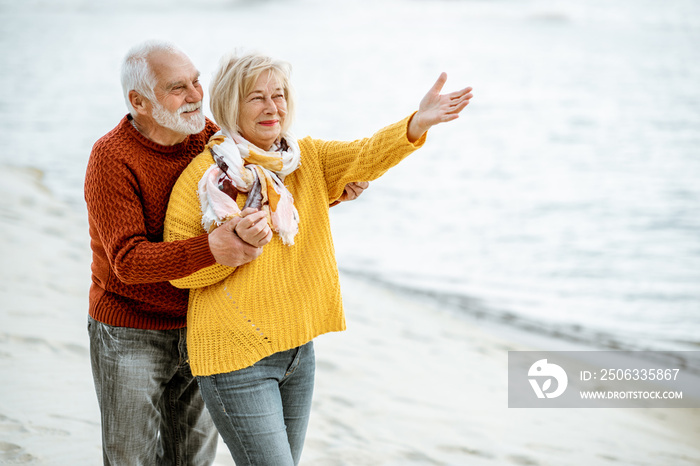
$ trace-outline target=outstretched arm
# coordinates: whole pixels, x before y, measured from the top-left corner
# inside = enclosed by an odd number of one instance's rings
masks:
[[[429,129],[433,126],[440,123],[451,121],[459,117],[459,113],[467,106],[472,96],[471,92],[473,88],[469,87],[447,94],[439,94],[447,79],[447,74],[443,72],[433,86],[423,98],[420,103],[418,111],[414,114],[409,124],[407,134],[409,141],[414,142],[418,140]]]
[[[371,137],[346,143],[335,141],[325,141],[308,138],[301,140],[305,150],[316,152],[323,167],[328,188],[330,202],[341,198],[347,184],[354,180],[361,179],[370,181],[376,179],[424,143],[426,132],[434,125],[456,119],[472,98],[471,87],[443,95],[440,93],[448,77],[443,72],[438,79],[421,101],[417,111],[403,120],[380,130]]]

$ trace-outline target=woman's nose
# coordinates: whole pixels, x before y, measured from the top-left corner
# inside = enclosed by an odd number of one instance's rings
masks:
[[[266,98],[265,99],[265,104],[264,111],[269,114],[272,114],[277,113],[278,109],[276,104],[272,98],[273,97],[268,97]]]

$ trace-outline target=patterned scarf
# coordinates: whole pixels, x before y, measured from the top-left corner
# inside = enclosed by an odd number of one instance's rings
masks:
[[[210,148],[215,162],[205,173],[199,183],[198,190],[202,213],[202,226],[209,232],[233,217],[239,216],[241,211],[236,202],[238,192],[249,193],[244,208],[251,207],[267,212],[268,220],[273,230],[278,233],[284,244],[292,246],[298,229],[299,218],[292,196],[283,183],[285,177],[299,167],[301,155],[297,140],[287,135],[274,145],[270,151],[265,151],[250,143],[237,133],[231,134],[219,131],[210,140]]]

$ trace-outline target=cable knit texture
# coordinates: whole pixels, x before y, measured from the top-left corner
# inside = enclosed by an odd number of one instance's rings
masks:
[[[406,135],[409,117],[378,132],[373,137],[351,142],[322,141],[307,137],[299,141],[301,152],[301,166],[283,180],[293,196],[300,216],[299,232],[293,246],[284,245],[277,234],[265,247],[262,255],[250,263],[236,268],[215,264],[184,278],[172,281],[176,286],[191,289],[188,317],[188,350],[193,374],[200,376],[229,372],[247,367],[272,354],[297,347],[324,333],[345,330],[345,325],[338,274],[328,214],[329,204],[340,197],[347,183],[355,181],[370,181],[379,177],[424,143],[425,136],[412,145]],[[197,190],[198,181],[213,162],[211,152],[207,148],[184,172],[174,187],[165,221],[165,241],[185,240],[202,234],[201,213]],[[243,206],[246,196],[242,194],[237,197],[238,206]]]
[[[216,263],[209,249],[207,235],[199,235],[182,242],[163,243],[163,227],[168,201],[173,185],[182,171],[203,149],[208,140],[219,128],[209,120],[200,134],[188,136],[182,143],[172,146],[162,146],[144,137],[132,126],[127,115],[115,128],[95,143],[88,164],[85,181],[85,191],[93,256],[89,314],[95,319],[109,325],[145,329],[163,330],[184,327],[186,323],[188,292],[174,287],[167,281],[187,276],[200,269]]]

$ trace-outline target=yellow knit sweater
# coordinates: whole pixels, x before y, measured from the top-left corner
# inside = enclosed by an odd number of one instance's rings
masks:
[[[272,354],[297,347],[324,333],[345,330],[345,325],[338,274],[328,214],[330,203],[340,197],[346,184],[355,181],[370,181],[379,177],[424,143],[425,136],[412,145],[406,137],[408,118],[379,131],[370,138],[349,142],[323,141],[307,137],[299,141],[301,152],[301,166],[283,181],[293,196],[300,217],[299,230],[293,246],[285,246],[276,233],[257,259],[243,266],[233,268],[217,264],[170,283],[177,287],[190,289],[187,325],[188,353],[193,374],[199,376],[230,372],[247,367]],[[164,241],[184,240],[204,233],[197,186],[204,173],[213,162],[208,146],[185,170],[173,188],[164,226]],[[237,199],[240,208],[244,205],[246,197],[242,192]]]

